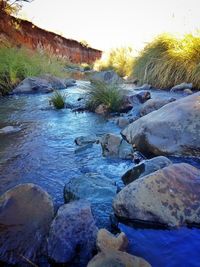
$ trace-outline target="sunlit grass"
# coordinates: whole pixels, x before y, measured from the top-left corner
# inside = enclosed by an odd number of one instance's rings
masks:
[[[65,103],[67,95],[60,92],[56,90],[52,96],[51,97],[49,101],[51,105],[52,104],[56,109],[63,109],[65,107]]]
[[[183,39],[179,39],[167,34],[163,34],[155,39],[144,48],[136,59],[134,63],[133,74],[135,78],[138,78],[141,84],[148,83],[155,87],[160,88],[169,88],[175,85],[179,84],[183,82],[192,83],[195,88],[200,88],[200,36],[195,36],[191,34],[186,35]]]
[[[116,71],[117,74],[122,77],[129,76],[131,75],[133,68],[134,56],[134,52],[132,48],[130,47],[121,47],[119,48],[113,49],[108,52],[108,53],[103,55],[103,57],[99,60],[96,61],[94,65],[94,69],[99,71],[106,70],[112,70]]]
[[[9,92],[12,88],[25,78],[31,76],[38,76],[46,73],[61,77],[66,77],[66,72],[64,73],[65,62],[53,56],[49,56],[43,52],[36,52],[30,51],[24,48],[0,47],[0,92],[4,95]]]
[[[100,104],[104,104],[108,109],[110,112],[114,112],[119,111],[120,107],[121,109],[122,99],[122,94],[120,89],[118,85],[114,84],[108,84],[103,82],[97,81],[94,82],[93,81],[89,87],[89,93],[88,108],[92,111],[94,111]]]

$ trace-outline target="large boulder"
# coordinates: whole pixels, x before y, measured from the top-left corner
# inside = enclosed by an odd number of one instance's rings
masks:
[[[126,172],[122,177],[122,179],[125,185],[126,185],[132,182],[137,179],[154,172],[167,166],[173,163],[167,158],[163,156],[159,156],[148,160],[145,160],[140,163],[136,165],[131,169]]]
[[[134,152],[133,147],[120,137],[120,136],[109,133],[106,134],[101,137],[100,142],[102,149],[103,156],[118,157],[122,159],[131,159],[133,158],[133,154]]]
[[[69,263],[74,260],[82,266],[86,266],[87,262],[92,258],[93,252],[95,249],[95,245],[97,232],[97,228],[93,217],[91,211],[90,204],[87,202],[82,200],[80,201],[75,201],[64,205],[59,208],[58,212],[51,225],[50,231],[48,239],[48,255],[50,259],[54,262],[62,264]]]
[[[51,83],[50,83],[45,79],[37,77],[27,77],[29,78],[25,78],[13,91],[14,94],[18,94],[33,93],[49,93],[53,91],[53,87],[52,87]]]
[[[148,262],[143,259],[142,258],[131,255],[125,252],[114,250],[110,251],[108,252],[110,253],[103,252],[99,253],[88,263],[87,267],[151,267],[151,266]]]
[[[171,227],[176,227],[185,225],[200,224],[200,178],[200,170],[186,163],[182,163],[178,164],[172,164],[149,175],[143,177],[131,183],[119,192],[113,203],[115,214],[120,218],[132,221],[136,220],[158,224],[162,224]]]
[[[40,77],[41,78],[47,81],[48,83],[49,81],[49,83],[53,89],[62,89],[66,88],[65,84],[65,80],[49,74],[46,74]]]
[[[112,203],[113,199],[117,192],[117,186],[109,179],[103,176],[97,174],[91,173],[93,174],[86,174],[81,177],[71,178],[66,182],[64,190],[64,194],[65,202],[68,203],[72,201],[77,200],[83,199],[88,200],[91,204],[92,211],[97,222],[97,227],[110,227],[110,215],[112,212]]]
[[[119,77],[115,71],[111,70],[107,71],[99,71],[101,72],[95,71],[89,72],[87,73],[88,77],[91,81],[95,81],[104,82],[109,84],[122,83],[123,81],[123,79]]]
[[[122,131],[122,136],[130,143],[143,153],[148,153],[158,155],[169,155],[200,156],[200,141],[199,143],[200,135],[200,92],[197,93],[168,104],[156,111],[152,112],[132,123]]]
[[[37,259],[37,257],[44,249],[42,245],[46,239],[46,235],[48,234],[50,224],[53,218],[54,210],[52,201],[49,195],[38,186],[31,184],[24,184],[17,186],[3,194],[0,198],[0,261],[12,264],[18,264],[21,266],[28,261],[33,262]]]
[[[144,116],[151,112],[159,109],[165,105],[176,100],[177,99],[171,98],[167,99],[151,99],[149,100],[141,106],[140,112],[140,116]]]

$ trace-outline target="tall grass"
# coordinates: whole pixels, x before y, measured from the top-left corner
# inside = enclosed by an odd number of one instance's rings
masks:
[[[186,35],[181,39],[176,38],[168,34],[162,34],[155,39],[144,48],[139,55],[135,60],[133,70],[133,77],[138,78],[141,84],[145,83],[149,83],[153,86],[159,88],[169,88],[182,82],[193,83],[193,86],[200,89],[200,36],[198,35],[195,36],[191,34]]]
[[[107,53],[105,53],[101,59],[96,61],[94,65],[94,69],[100,71],[104,70],[108,70],[112,69],[117,72],[118,75],[122,77],[129,76],[131,75],[133,67],[134,59],[134,52],[132,48],[130,47],[119,47],[121,48],[116,48],[111,50]]]
[[[29,76],[37,76],[48,73],[54,75],[63,77],[67,75],[63,71],[65,64],[64,62],[58,59],[53,56],[49,56],[42,52],[36,52],[30,51],[24,48],[0,47],[0,92],[4,95],[9,92],[12,88],[25,78]]]
[[[118,85],[114,84],[108,84],[104,82],[97,81],[93,81],[89,87],[89,89],[88,108],[92,111],[93,111],[101,104],[103,104],[108,107],[108,111],[112,112],[116,112],[120,110],[122,103],[122,101],[123,97],[120,89]]]

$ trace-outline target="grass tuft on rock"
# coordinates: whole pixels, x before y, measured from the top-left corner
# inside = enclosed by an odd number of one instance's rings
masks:
[[[120,110],[122,104],[123,96],[118,84],[108,84],[104,82],[97,81],[93,81],[89,87],[89,96],[87,105],[89,109],[89,110],[94,111],[99,105],[103,104],[107,107],[110,112],[116,112]]]
[[[176,85],[184,82],[189,83],[193,83],[193,87],[200,89],[200,36],[190,34],[186,35],[181,39],[175,38],[174,36],[167,34],[162,34],[156,38],[144,48],[134,62],[133,71],[133,76],[139,80],[141,84],[148,83],[157,88],[170,88]]]
[[[67,97],[66,94],[64,94],[56,90],[52,96],[51,97],[49,102],[54,106],[54,108],[58,109],[62,109],[65,108],[65,104],[66,98]]]

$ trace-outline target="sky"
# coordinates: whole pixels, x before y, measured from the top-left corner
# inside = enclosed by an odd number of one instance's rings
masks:
[[[40,27],[57,33],[67,38],[74,39],[79,41],[86,40],[90,46],[106,51],[107,49],[123,46],[131,46],[137,50],[142,49],[146,43],[151,41],[156,35],[166,32],[181,35],[190,32],[194,32],[200,28],[200,0],[34,0],[32,3],[24,4],[20,14],[24,18],[28,19]]]

